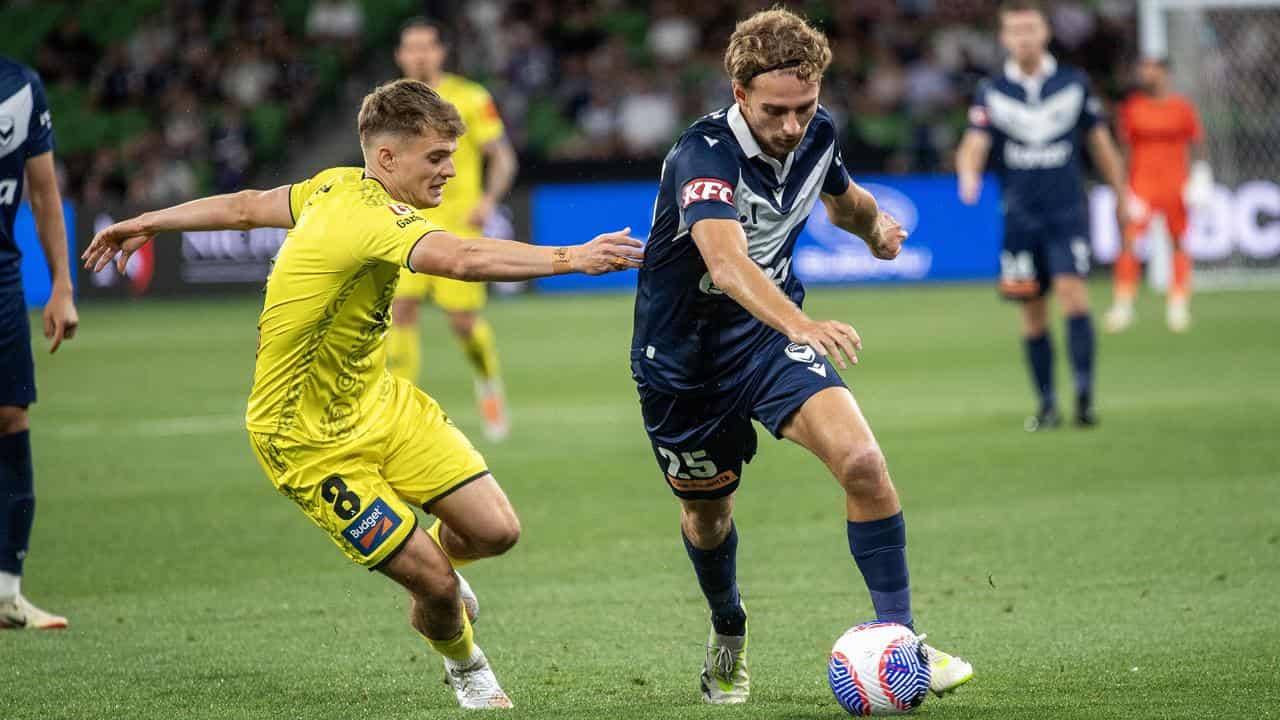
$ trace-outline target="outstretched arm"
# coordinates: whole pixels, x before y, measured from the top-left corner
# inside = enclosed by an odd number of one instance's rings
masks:
[[[521,280],[575,272],[593,275],[639,267],[643,260],[642,242],[629,236],[630,227],[619,231],[603,234],[582,245],[555,248],[489,238],[460,238],[446,231],[432,231],[419,239],[410,252],[409,267],[416,272],[468,281],[498,281]]]
[[[692,226],[691,234],[707,267],[713,284],[763,323],[787,336],[792,342],[809,345],[822,355],[829,357],[842,369],[847,367],[841,353],[856,365],[856,350],[860,349],[861,342],[855,330],[849,325],[836,321],[813,321],[761,270],[748,254],[745,234],[738,220],[712,218],[699,221]]]
[[[96,272],[102,270],[114,257],[122,271],[130,256],[160,232],[232,229],[246,230],[262,227],[292,228],[294,224],[289,201],[290,186],[286,185],[265,191],[249,190],[198,199],[160,210],[145,213],[109,226],[98,233],[82,256],[86,268]]]
[[[839,195],[821,195],[822,199],[833,224],[863,239],[876,258],[890,260],[898,255],[905,236],[896,220],[886,213],[881,212],[873,195],[851,181],[846,191]]]

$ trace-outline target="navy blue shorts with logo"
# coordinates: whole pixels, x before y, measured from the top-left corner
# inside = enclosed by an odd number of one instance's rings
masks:
[[[757,359],[757,365],[746,381],[723,393],[674,395],[659,391],[641,382],[638,387],[644,421],[657,461],[674,495],[686,499],[715,499],[734,493],[740,482],[743,465],[752,459],[757,449],[757,439],[752,420],[758,421],[777,438],[785,422],[811,397],[826,388],[846,386],[832,364],[808,346],[794,345],[780,334]]]
[[[1026,300],[1043,296],[1050,290],[1053,276],[1064,275],[1088,276],[1090,268],[1090,247],[1088,239],[1088,220],[1086,215],[1072,213],[1058,218],[1046,219],[1039,228],[1005,228],[1001,258],[1000,293],[1010,300]]]
[[[28,406],[36,401],[35,375],[31,347],[30,330],[24,294],[21,289],[13,290],[0,290],[0,406]]]

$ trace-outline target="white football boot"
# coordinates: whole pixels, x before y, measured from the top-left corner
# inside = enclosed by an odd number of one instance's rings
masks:
[[[713,628],[707,645],[703,668],[700,677],[700,684],[703,701],[709,704],[736,704],[745,703],[749,697],[750,685],[747,661],[747,645],[748,635],[736,636],[717,634]]]
[[[513,703],[500,686],[482,650],[476,645],[468,661],[460,662],[444,658],[447,682],[453,689],[459,705],[465,709],[484,709],[513,708]]]
[[[0,629],[64,629],[68,627],[68,622],[66,618],[46,612],[30,603],[23,595],[19,594],[12,600],[0,603]]]
[[[931,673],[930,680],[930,690],[938,697],[955,690],[972,679],[974,674],[972,665],[959,657],[948,654],[924,643],[926,635],[920,635],[919,638],[929,660]]]
[[[1104,326],[1107,333],[1113,334],[1122,332],[1128,329],[1133,325],[1134,319],[1134,311],[1132,303],[1116,302],[1107,312],[1104,317]]]
[[[1191,319],[1189,308],[1189,303],[1186,297],[1172,297],[1168,300],[1166,312],[1166,320],[1169,330],[1175,333],[1185,333],[1190,329]]]

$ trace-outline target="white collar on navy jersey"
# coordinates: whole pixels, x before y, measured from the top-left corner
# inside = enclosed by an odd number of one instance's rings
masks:
[[[1029,82],[1034,82],[1041,84],[1056,72],[1058,66],[1055,58],[1050,53],[1044,53],[1037,73],[1033,75],[1028,75],[1023,72],[1018,64],[1011,58],[1006,61],[1004,68],[1005,75],[1012,81],[1021,84],[1025,84]]]
[[[737,141],[748,158],[761,158],[773,169],[779,182],[785,181],[793,164],[794,152],[788,153],[784,163],[764,152],[756,140],[740,110],[736,101],[727,112],[727,122]]]

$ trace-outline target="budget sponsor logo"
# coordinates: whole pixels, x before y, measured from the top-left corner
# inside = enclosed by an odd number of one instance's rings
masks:
[[[343,530],[343,534],[362,555],[369,556],[381,546],[395,531],[403,521],[380,497],[374,501],[365,511]]]

